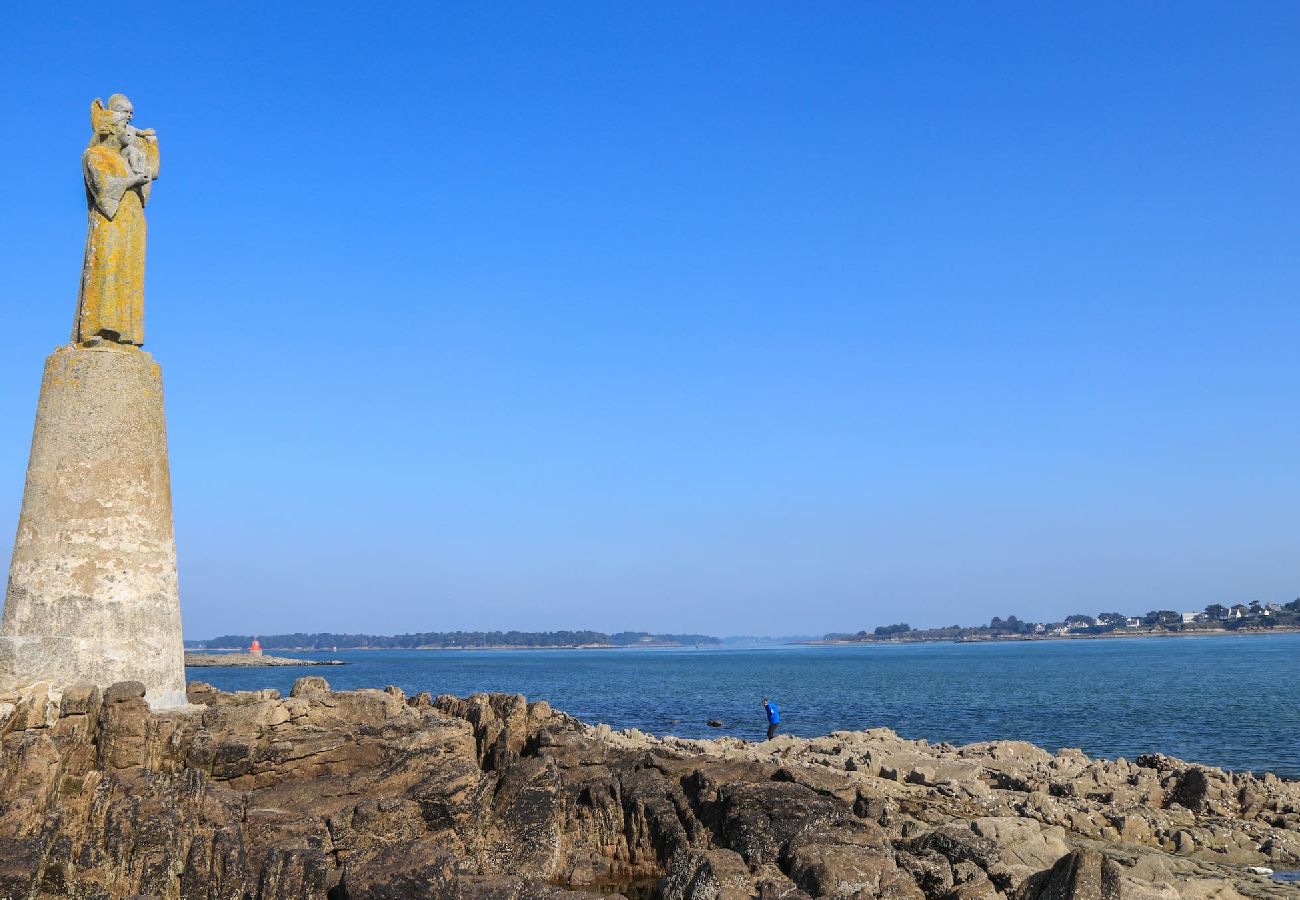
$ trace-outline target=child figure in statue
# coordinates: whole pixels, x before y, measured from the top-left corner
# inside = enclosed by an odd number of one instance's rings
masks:
[[[121,153],[133,173],[139,175],[150,174],[148,154],[140,142],[141,139],[151,139],[156,133],[154,129],[138,129],[128,124],[121,126],[120,133]]]

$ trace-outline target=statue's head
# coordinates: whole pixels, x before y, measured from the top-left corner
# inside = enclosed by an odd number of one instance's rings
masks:
[[[91,104],[92,135],[91,144],[104,143],[119,135],[122,127],[130,121],[133,116],[133,107],[126,95],[118,93],[110,96],[107,108],[98,97]]]
[[[124,94],[116,93],[110,96],[108,103],[108,110],[116,116],[118,122],[122,124],[129,123],[133,116],[133,106],[129,99]]]

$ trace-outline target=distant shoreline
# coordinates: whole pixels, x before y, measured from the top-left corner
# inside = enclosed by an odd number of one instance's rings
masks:
[[[467,651],[570,650],[688,649],[724,646],[719,644],[644,643],[628,645],[604,644],[548,645],[498,645],[401,647],[363,646],[324,649],[313,647],[299,647],[265,646],[264,650],[310,653],[365,651],[369,652],[390,651],[415,651],[422,652]],[[205,647],[185,647],[185,653],[227,653],[244,652],[245,647]],[[773,644],[780,647],[784,644]]]
[[[1112,632],[1089,634],[1009,634],[993,636],[937,637],[910,636],[906,634],[877,639],[828,639],[791,641],[737,645],[722,643],[693,644],[667,643],[616,644],[600,643],[556,645],[490,645],[391,647],[387,646],[321,647],[265,646],[266,651],[301,653],[376,652],[390,651],[409,652],[489,652],[567,650],[704,649],[727,649],[736,646],[750,647],[759,646],[844,646],[948,643],[952,644],[1127,639],[1150,637],[1167,638],[1186,638],[1300,633],[1300,626],[1281,625],[1270,628],[1171,630],[1166,629],[1120,630]],[[186,654],[232,654],[245,652],[245,647],[187,647]]]
[[[1129,639],[1148,637],[1169,638],[1186,638],[1300,633],[1300,627],[1290,626],[1277,626],[1272,628],[1206,629],[1183,631],[1162,630],[1119,631],[1096,634],[1038,635],[1026,635],[1012,634],[993,636],[971,636],[959,638],[945,637],[920,637],[894,636],[888,638],[859,640],[843,639],[796,642],[801,645],[814,646],[841,646],[940,643],[986,643]]]

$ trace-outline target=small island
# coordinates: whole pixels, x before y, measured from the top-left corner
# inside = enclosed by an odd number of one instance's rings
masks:
[[[342,660],[331,660],[321,661],[284,657],[266,656],[259,653],[203,653],[185,652],[184,664],[187,668],[204,667],[276,667],[299,666],[337,666],[347,664]]]

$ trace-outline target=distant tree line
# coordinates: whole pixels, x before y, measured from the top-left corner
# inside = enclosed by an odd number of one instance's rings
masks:
[[[874,628],[874,635],[882,637],[886,637],[909,632],[912,630],[907,623],[900,623],[895,625],[881,626]]]
[[[720,640],[712,636],[693,634],[654,634],[646,632],[621,632],[613,635],[590,630],[548,632],[499,631],[475,632],[464,631],[415,633],[387,636],[362,634],[304,633],[257,635],[263,649],[295,650],[372,649],[396,649],[502,647],[535,648],[595,645],[611,646],[719,644]],[[192,648],[247,648],[254,635],[223,635],[207,640],[186,640],[185,645]]]

